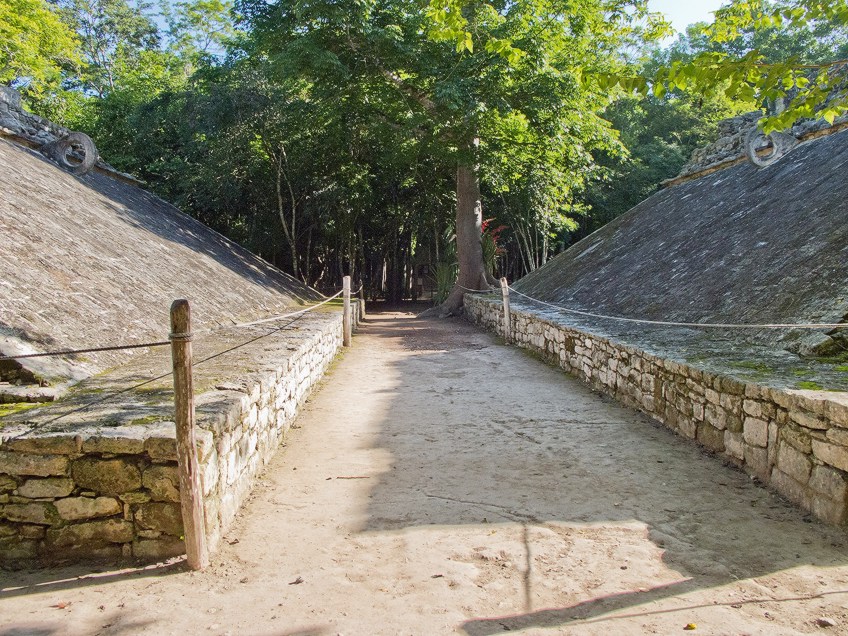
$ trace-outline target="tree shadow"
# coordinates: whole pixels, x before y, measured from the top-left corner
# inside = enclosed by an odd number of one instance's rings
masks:
[[[459,320],[394,319],[371,313],[368,328],[372,334],[392,340],[416,354],[401,356],[389,371],[395,376],[388,413],[419,413],[415,418],[391,417],[382,422],[372,447],[388,450],[393,465],[375,484],[368,499],[367,518],[360,531],[368,533],[419,527],[494,524],[520,526],[524,544],[523,599],[514,599],[526,610],[519,615],[469,620],[462,625],[463,632],[473,636],[534,627],[558,627],[575,621],[604,620],[606,615],[652,602],[807,565],[830,567],[847,564],[845,530],[824,526],[710,453],[642,415],[598,394],[556,369],[530,360],[527,351],[499,346],[494,338]],[[666,578],[647,588],[634,586],[625,566],[593,574],[621,591],[593,594],[587,591],[577,602],[541,610],[533,607],[533,582],[540,564],[534,553],[546,546],[559,546],[566,556],[577,534],[618,527],[643,533],[652,551],[660,555]],[[517,368],[534,375],[532,383],[512,381]],[[447,414],[464,413],[460,422]],[[492,386],[491,376],[502,378]]]

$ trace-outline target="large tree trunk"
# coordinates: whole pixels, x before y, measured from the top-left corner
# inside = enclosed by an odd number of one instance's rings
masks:
[[[463,306],[463,295],[469,290],[483,290],[489,288],[485,267],[481,242],[482,226],[482,206],[481,202],[478,171],[476,165],[461,164],[457,167],[456,208],[456,242],[459,273],[457,282],[447,299],[438,308],[424,313],[430,315],[436,313],[441,316],[446,316],[457,312]]]

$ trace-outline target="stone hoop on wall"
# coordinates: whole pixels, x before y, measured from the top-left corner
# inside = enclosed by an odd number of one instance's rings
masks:
[[[84,175],[89,173],[96,163],[98,156],[96,146],[88,135],[78,132],[72,132],[67,136],[44,145],[41,150],[43,154],[57,162],[60,166],[76,175]],[[72,161],[68,155],[75,150],[82,153],[82,161]]]
[[[745,141],[745,149],[747,157],[751,163],[759,167],[766,167],[775,163],[781,158],[787,154],[798,144],[798,140],[792,135],[779,132],[774,132],[767,135],[762,132],[758,127],[754,127],[749,132]],[[771,143],[772,151],[768,154],[762,156],[758,154],[758,149],[762,148],[761,140]]]

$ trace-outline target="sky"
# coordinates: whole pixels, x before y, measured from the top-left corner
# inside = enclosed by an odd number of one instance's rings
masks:
[[[727,2],[722,0],[649,0],[650,9],[663,13],[677,31],[683,32],[689,24],[700,21],[713,22],[713,17],[711,13]]]

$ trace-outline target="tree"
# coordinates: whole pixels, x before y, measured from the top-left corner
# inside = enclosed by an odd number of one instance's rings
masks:
[[[83,89],[93,91],[101,98],[116,87],[116,67],[123,61],[137,62],[139,50],[157,50],[159,42],[158,28],[144,12],[150,6],[144,3],[134,6],[129,4],[127,0],[56,0],[64,19],[76,32],[80,40],[85,63],[79,76]]]
[[[44,0],[5,0],[0,6],[0,82],[7,84],[22,84],[31,92],[39,94],[60,83],[62,68],[79,63],[78,43],[74,35]]]
[[[499,169],[494,159],[509,148],[522,146],[540,167],[552,156],[570,158],[569,168],[577,171],[592,163],[591,151],[611,144],[609,125],[595,114],[608,100],[602,86],[582,81],[585,74],[598,70],[612,71],[621,67],[620,47],[630,38],[641,34],[635,23],[647,14],[642,0],[593,0],[570,6],[541,0],[491,4],[477,0],[462,2],[434,2],[426,7],[411,0],[378,0],[367,4],[352,0],[297,3],[242,0],[238,7],[254,29],[251,54],[272,61],[282,75],[296,75],[342,94],[365,88],[369,97],[379,103],[382,114],[407,137],[421,139],[455,166],[456,236],[459,277],[456,286],[440,310],[447,314],[461,307],[463,290],[487,287],[492,275],[485,271],[480,239],[482,218],[480,175],[491,175]],[[562,185],[555,180],[541,186],[550,192]]]

